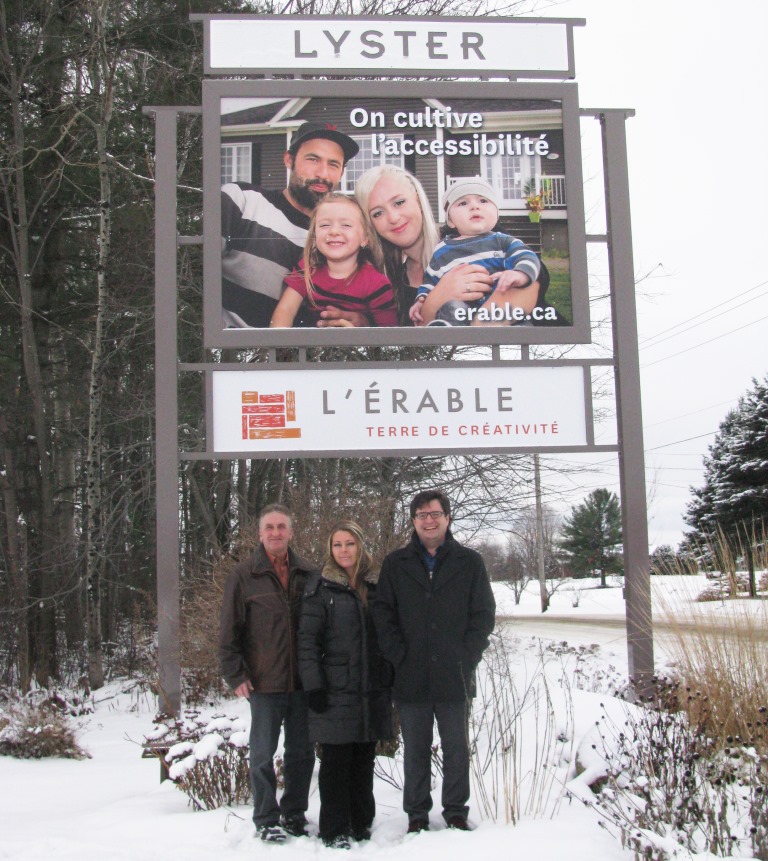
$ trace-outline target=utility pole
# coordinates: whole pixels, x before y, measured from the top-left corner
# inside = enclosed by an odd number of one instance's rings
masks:
[[[540,586],[541,606],[542,613],[547,611],[549,604],[549,598],[547,592],[545,572],[544,553],[543,514],[541,495],[540,467],[539,454],[534,454],[535,509],[536,513],[536,541],[538,577]]]

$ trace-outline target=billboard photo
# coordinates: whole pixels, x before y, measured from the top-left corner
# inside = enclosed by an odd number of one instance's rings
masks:
[[[574,84],[482,84],[431,82],[273,81],[204,81],[204,247],[205,339],[207,347],[525,343],[575,343],[589,340],[583,200],[577,98]]]

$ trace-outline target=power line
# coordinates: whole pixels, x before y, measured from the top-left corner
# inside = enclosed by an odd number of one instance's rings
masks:
[[[678,452],[672,453],[665,453],[665,457],[700,457],[702,452],[690,452],[686,453]]]
[[[663,467],[647,467],[645,468],[651,471],[659,471],[663,469],[665,472],[674,471],[679,471],[692,472],[699,473],[703,471],[703,467],[698,467],[694,468],[688,467],[677,467],[665,466]]]
[[[751,326],[768,319],[768,314],[766,316],[750,322],[742,326],[711,338],[705,342],[701,342],[678,352],[649,363],[640,366],[646,368],[678,356],[702,346],[707,346],[713,342],[729,335],[743,330]]]
[[[667,423],[698,414],[717,407],[732,403],[734,399],[730,399],[703,408],[656,422],[649,424],[644,424],[644,429],[655,427]]]
[[[666,329],[644,340],[653,341],[670,332],[688,323],[714,311],[720,312],[724,306],[736,301],[742,297],[768,284],[768,280],[765,280],[739,294],[737,294],[722,302],[683,320],[673,326]]]
[[[715,319],[733,311],[742,309],[749,303],[768,295],[768,290],[742,303],[736,307],[724,310],[719,310],[716,316],[699,322],[692,325],[687,328],[669,335],[665,338],[661,338],[653,343],[645,343],[641,345],[640,349],[651,348],[655,347],[673,338],[679,337],[683,334],[690,331]],[[654,338],[659,338],[659,336],[654,336]],[[683,325],[682,323],[677,325]]]
[[[678,490],[689,491],[690,485],[688,484],[684,485],[667,482],[657,481],[659,482],[654,482],[654,487],[661,487],[673,489]]]
[[[660,445],[652,448],[646,449],[646,451],[655,451],[659,449],[669,447],[685,442],[709,436],[717,432],[716,431],[712,431],[706,433],[691,437],[679,440],[678,441]]]

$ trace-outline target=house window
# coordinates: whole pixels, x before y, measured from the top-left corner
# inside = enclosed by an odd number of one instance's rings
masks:
[[[533,188],[537,180],[541,175],[540,157],[527,155],[516,156],[510,155],[482,156],[482,174],[497,191],[500,198],[499,202],[501,208],[510,209],[524,209],[527,189]]]
[[[381,152],[373,154],[370,135],[364,136],[352,136],[360,148],[359,153],[346,165],[341,184],[340,190],[346,193],[353,192],[358,178],[368,169],[385,164],[393,165],[404,168],[404,155],[394,155],[384,156]],[[403,140],[403,135],[388,135],[388,138]]]
[[[221,144],[221,184],[232,182],[251,182],[252,173],[251,169],[252,161],[250,143]]]

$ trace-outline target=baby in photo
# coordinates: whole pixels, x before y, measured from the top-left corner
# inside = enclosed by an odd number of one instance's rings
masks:
[[[425,282],[418,288],[416,300],[408,313],[414,325],[423,325],[421,306],[433,288],[444,274],[460,264],[479,264],[491,273],[494,284],[492,293],[474,302],[466,303],[454,301],[447,303],[438,313],[436,322],[443,325],[469,325],[477,318],[476,309],[498,296],[498,301],[510,302],[508,293],[517,289],[526,288],[538,279],[541,267],[538,256],[519,239],[493,230],[499,218],[496,193],[487,181],[479,177],[461,178],[447,190],[444,203],[447,223],[457,234],[446,238],[437,245],[425,273]]]

